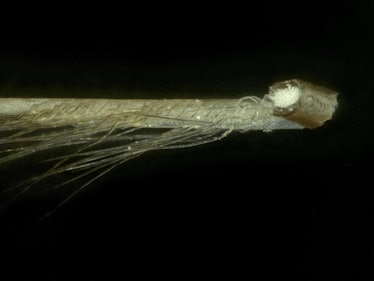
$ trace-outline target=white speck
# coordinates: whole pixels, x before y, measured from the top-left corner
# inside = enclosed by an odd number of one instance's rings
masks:
[[[299,100],[300,96],[300,91],[298,87],[292,86],[289,84],[287,84],[287,88],[277,89],[274,93],[270,98],[274,103],[274,106],[284,108],[290,106],[294,104]]]
[[[201,118],[200,115],[196,116],[197,121],[198,120],[202,119]]]

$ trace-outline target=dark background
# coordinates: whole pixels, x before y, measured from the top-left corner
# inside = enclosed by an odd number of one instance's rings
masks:
[[[6,211],[1,218],[1,273],[15,280],[65,280],[73,277],[85,280],[152,277],[221,277],[232,280],[242,277],[268,280],[273,277],[300,280],[373,280],[373,252],[372,131],[374,6],[368,1],[355,1],[353,5],[323,1],[277,4],[265,2],[243,5],[178,3],[165,5],[144,3],[118,6],[90,6],[81,7],[55,4],[49,7],[20,7],[3,10],[0,39],[0,97],[195,98],[237,98],[252,94],[262,96],[273,82],[297,78],[329,87],[339,92],[339,107],[333,119],[316,130],[234,133],[220,142],[179,150],[150,152],[125,164],[97,181],[45,221],[38,223],[36,218],[56,202],[49,196],[25,200]],[[7,182],[37,168],[36,162],[20,162],[0,169],[2,181]]]

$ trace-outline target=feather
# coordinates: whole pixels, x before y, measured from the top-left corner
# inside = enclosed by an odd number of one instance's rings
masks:
[[[73,175],[70,179],[52,186],[56,188],[64,186],[76,181],[86,179],[83,183],[56,207],[63,205],[91,183],[120,165],[151,150],[181,148],[204,144],[222,139],[234,130],[242,131],[255,130],[270,131],[274,129],[297,129],[318,127],[331,118],[337,106],[337,92],[295,79],[276,83],[270,87],[270,92],[262,99],[252,96],[235,99],[200,100],[196,99],[146,100],[67,99],[0,99],[0,164],[20,159],[26,156],[51,151],[43,162],[50,163],[50,168],[41,174],[1,191],[0,196],[11,202],[40,183],[69,170]]]

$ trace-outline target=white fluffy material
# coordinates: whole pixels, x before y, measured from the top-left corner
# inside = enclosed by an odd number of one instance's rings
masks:
[[[293,86],[289,84],[287,84],[287,88],[285,88],[277,89],[270,98],[274,103],[274,106],[277,107],[284,108],[290,106],[294,104],[299,100],[300,96],[300,91],[298,87]]]

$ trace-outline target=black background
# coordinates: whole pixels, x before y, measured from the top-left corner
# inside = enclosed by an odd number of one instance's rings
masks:
[[[350,4],[317,1],[290,3],[283,2],[276,4],[267,2],[242,5],[177,3],[164,5],[146,3],[96,6],[92,3],[83,7],[62,5],[22,7],[3,9],[0,39],[0,97],[15,97],[180,98],[237,98],[250,94],[263,95],[273,82],[297,78],[329,87],[339,92],[339,107],[333,119],[316,130],[234,133],[220,142],[181,150],[151,152],[129,162],[98,180],[68,204],[40,224],[35,218],[56,202],[48,196],[22,202],[6,211],[1,218],[1,274],[16,280],[64,280],[77,277],[83,280],[122,279],[138,279],[142,277],[209,277],[269,279],[273,277],[300,280],[373,280],[373,250],[372,133],[374,8],[372,3],[361,1]],[[12,163],[1,169],[1,180],[8,183],[32,170],[39,171],[34,161]]]

